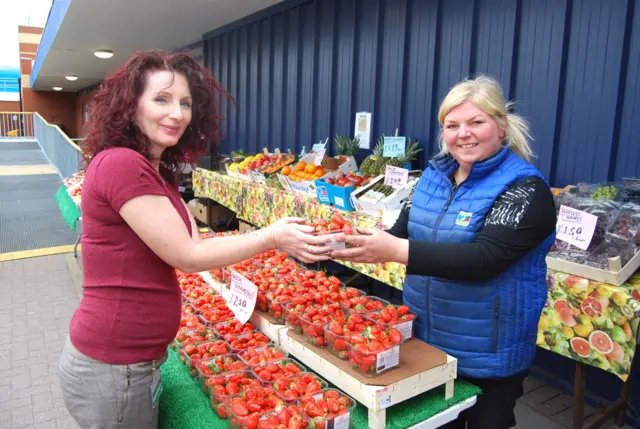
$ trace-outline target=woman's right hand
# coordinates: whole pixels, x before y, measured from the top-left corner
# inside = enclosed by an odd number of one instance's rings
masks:
[[[324,235],[318,236],[310,235],[314,228],[303,224],[307,220],[303,218],[283,218],[277,222],[259,231],[265,234],[266,240],[275,248],[284,251],[293,257],[303,262],[308,263],[323,261],[330,259],[330,251],[333,249],[327,244],[333,241],[333,237],[329,235]]]

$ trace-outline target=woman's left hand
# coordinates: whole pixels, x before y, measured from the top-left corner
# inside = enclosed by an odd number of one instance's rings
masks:
[[[358,235],[344,235],[344,242],[353,246],[353,247],[342,250],[331,250],[331,258],[337,260],[370,263],[397,262],[407,264],[408,260],[408,240],[398,238],[382,230],[357,228]]]

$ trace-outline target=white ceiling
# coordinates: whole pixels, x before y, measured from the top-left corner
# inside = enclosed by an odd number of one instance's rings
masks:
[[[121,64],[137,49],[176,49],[201,39],[203,34],[280,2],[282,0],[73,0],[70,5],[37,77],[33,88],[40,90],[50,90],[54,86],[62,86],[64,91],[77,91],[100,81]],[[98,59],[93,55],[93,51],[100,48],[113,50],[114,56],[109,60]],[[76,75],[79,79],[73,83],[64,79],[64,75]]]

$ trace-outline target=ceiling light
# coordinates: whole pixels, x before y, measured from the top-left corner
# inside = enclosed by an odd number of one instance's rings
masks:
[[[102,49],[94,51],[94,55],[99,58],[103,59],[107,59],[113,57],[113,51],[104,49]]]
[[[53,89],[53,90],[57,91],[61,91],[63,88],[58,86],[54,86]]]
[[[70,81],[75,81],[79,78],[77,76],[73,75],[67,75],[69,76],[65,76],[65,80],[66,79]]]

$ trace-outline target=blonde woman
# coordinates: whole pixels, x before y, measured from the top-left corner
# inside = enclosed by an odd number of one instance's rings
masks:
[[[416,336],[458,358],[458,377],[467,379],[482,388],[483,392],[476,405],[446,427],[503,429],[515,426],[514,407],[535,354],[538,319],[547,297],[545,256],[555,239],[556,213],[552,194],[542,175],[529,161],[532,157],[529,130],[525,120],[510,111],[500,86],[495,80],[482,76],[459,83],[452,88],[441,104],[439,112],[441,152],[431,161],[391,231],[359,230],[361,235],[344,238],[358,247],[332,252],[332,258],[364,262],[396,261],[408,265],[402,300],[418,315]]]

